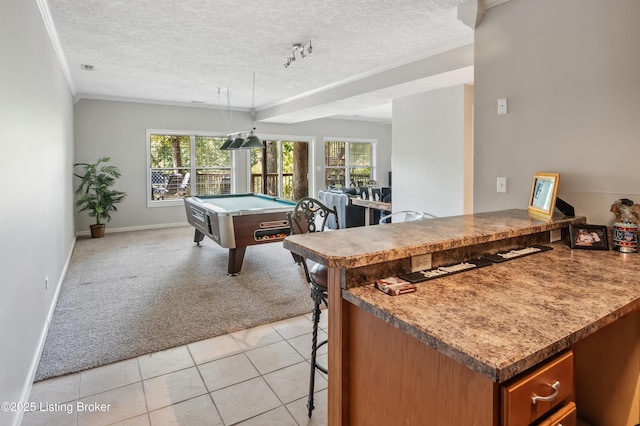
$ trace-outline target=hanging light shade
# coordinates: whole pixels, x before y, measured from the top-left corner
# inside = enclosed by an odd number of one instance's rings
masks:
[[[244,143],[244,139],[242,138],[240,134],[237,135],[237,136],[229,146],[228,149],[239,149],[242,145]]]
[[[263,148],[263,144],[261,140],[254,134],[254,130],[252,129],[249,134],[247,138],[240,148],[243,149],[258,148],[262,149]]]
[[[229,147],[233,141],[234,140],[230,137],[232,136],[227,136],[227,138],[223,144],[220,147],[221,150],[225,150],[229,149]]]

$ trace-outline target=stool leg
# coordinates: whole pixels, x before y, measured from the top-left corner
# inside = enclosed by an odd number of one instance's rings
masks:
[[[310,372],[309,393],[307,405],[308,411],[308,417],[312,417],[312,412],[314,408],[314,389],[315,379],[316,361],[317,345],[318,325],[321,313],[320,306],[320,301],[318,295],[313,294],[314,301],[313,318],[312,349],[310,364]]]

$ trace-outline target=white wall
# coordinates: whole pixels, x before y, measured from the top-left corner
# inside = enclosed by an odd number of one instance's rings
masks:
[[[26,400],[33,379],[49,316],[74,243],[73,220],[73,196],[71,179],[73,135],[72,96],[50,41],[35,1],[3,0],[0,5],[0,144],[3,153],[0,157],[0,167],[3,177],[3,200],[0,204],[0,401],[17,402]],[[20,417],[16,412],[0,411],[0,424],[8,425],[18,421]],[[45,279],[48,275],[48,287],[45,291]]]
[[[440,217],[463,214],[465,210],[465,200],[470,200],[471,187],[467,184],[465,189],[465,162],[471,154],[470,134],[471,124],[470,118],[473,99],[473,88],[469,86],[455,86],[393,100],[393,127],[392,158],[393,186],[392,205],[394,211],[415,210],[427,212]]]
[[[133,229],[181,223],[187,223],[183,205],[164,207],[147,207],[146,162],[146,129],[180,130],[219,132],[226,134],[228,127],[219,109],[211,108],[180,106],[88,99],[82,99],[75,104],[75,162],[93,162],[102,156],[111,156],[111,164],[118,166],[122,175],[115,188],[127,192],[127,197],[123,203],[118,205],[118,211],[112,214],[112,220],[106,230]],[[377,139],[379,172],[377,180],[386,185],[388,169],[390,171],[391,126],[367,122],[346,120],[324,119],[295,124],[256,123],[257,135],[262,138],[266,135],[296,136],[315,139],[314,156],[316,163],[321,165],[323,161],[323,137],[341,137]],[[232,120],[232,130],[246,129],[251,126],[250,115],[246,112],[235,111]],[[81,212],[76,218],[76,232],[86,232],[93,219]],[[237,162],[239,176],[245,176],[246,152],[242,152]],[[315,195],[322,185],[322,170],[315,170],[315,187],[310,191]],[[239,192],[247,190],[240,185]]]
[[[577,214],[586,216],[590,223],[610,225],[615,217],[608,209],[617,198],[628,197],[640,204],[640,82],[640,24],[640,0],[601,1],[597,0],[512,0],[487,11],[475,33],[475,211],[484,211],[509,208],[527,208],[532,176],[535,171],[560,172],[559,196],[574,206]],[[509,111],[507,115],[496,116],[496,104],[498,98],[508,98]],[[496,194],[497,176],[507,176],[507,194]]]

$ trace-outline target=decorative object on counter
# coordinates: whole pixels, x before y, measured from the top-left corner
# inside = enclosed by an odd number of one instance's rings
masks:
[[[506,251],[499,252],[494,254],[486,255],[481,258],[495,263],[499,263],[521,257],[550,250],[554,249],[548,246],[538,245],[531,245],[533,246],[523,247]]]
[[[634,203],[632,200],[624,198],[615,201],[610,210],[616,216],[616,220],[613,225],[613,246],[614,250],[626,253],[637,253],[638,239],[638,225],[640,222],[640,205]]]
[[[556,197],[556,206],[555,206],[558,211],[566,216],[573,217],[575,217],[575,210],[573,206],[565,201],[559,197]]]
[[[492,262],[482,259],[471,259],[459,263],[437,267],[426,270],[403,275],[399,275],[399,278],[407,281],[411,283],[416,283],[442,277],[447,276],[466,271],[492,265]]]
[[[574,224],[569,224],[570,240],[570,248],[575,249],[602,250],[609,250],[609,246],[607,234],[608,234],[606,226],[600,225]]]
[[[375,288],[391,296],[396,296],[401,294],[405,294],[415,292],[417,288],[416,285],[398,277],[386,277],[388,278],[380,279],[376,280],[374,284]]]
[[[547,218],[551,218],[553,216],[560,177],[561,176],[557,173],[535,172],[533,179],[531,193],[529,201],[528,210],[530,214]]]
[[[634,223],[637,225],[640,220],[640,204],[635,204],[632,200],[624,198],[626,199],[620,199],[615,201],[610,210],[616,217],[616,222]]]
[[[613,244],[614,250],[626,253],[637,253],[638,239],[638,225],[628,222],[615,222],[613,226]]]

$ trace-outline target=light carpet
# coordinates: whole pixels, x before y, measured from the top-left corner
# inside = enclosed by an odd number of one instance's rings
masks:
[[[172,228],[107,234],[103,239],[78,238],[67,273],[64,279],[35,380],[40,380],[78,371],[201,340],[310,312],[312,305],[309,290],[300,267],[294,263],[290,253],[280,242],[247,247],[241,274],[233,278],[226,275],[228,252],[206,237],[199,247],[193,243],[194,227],[178,227]]]

